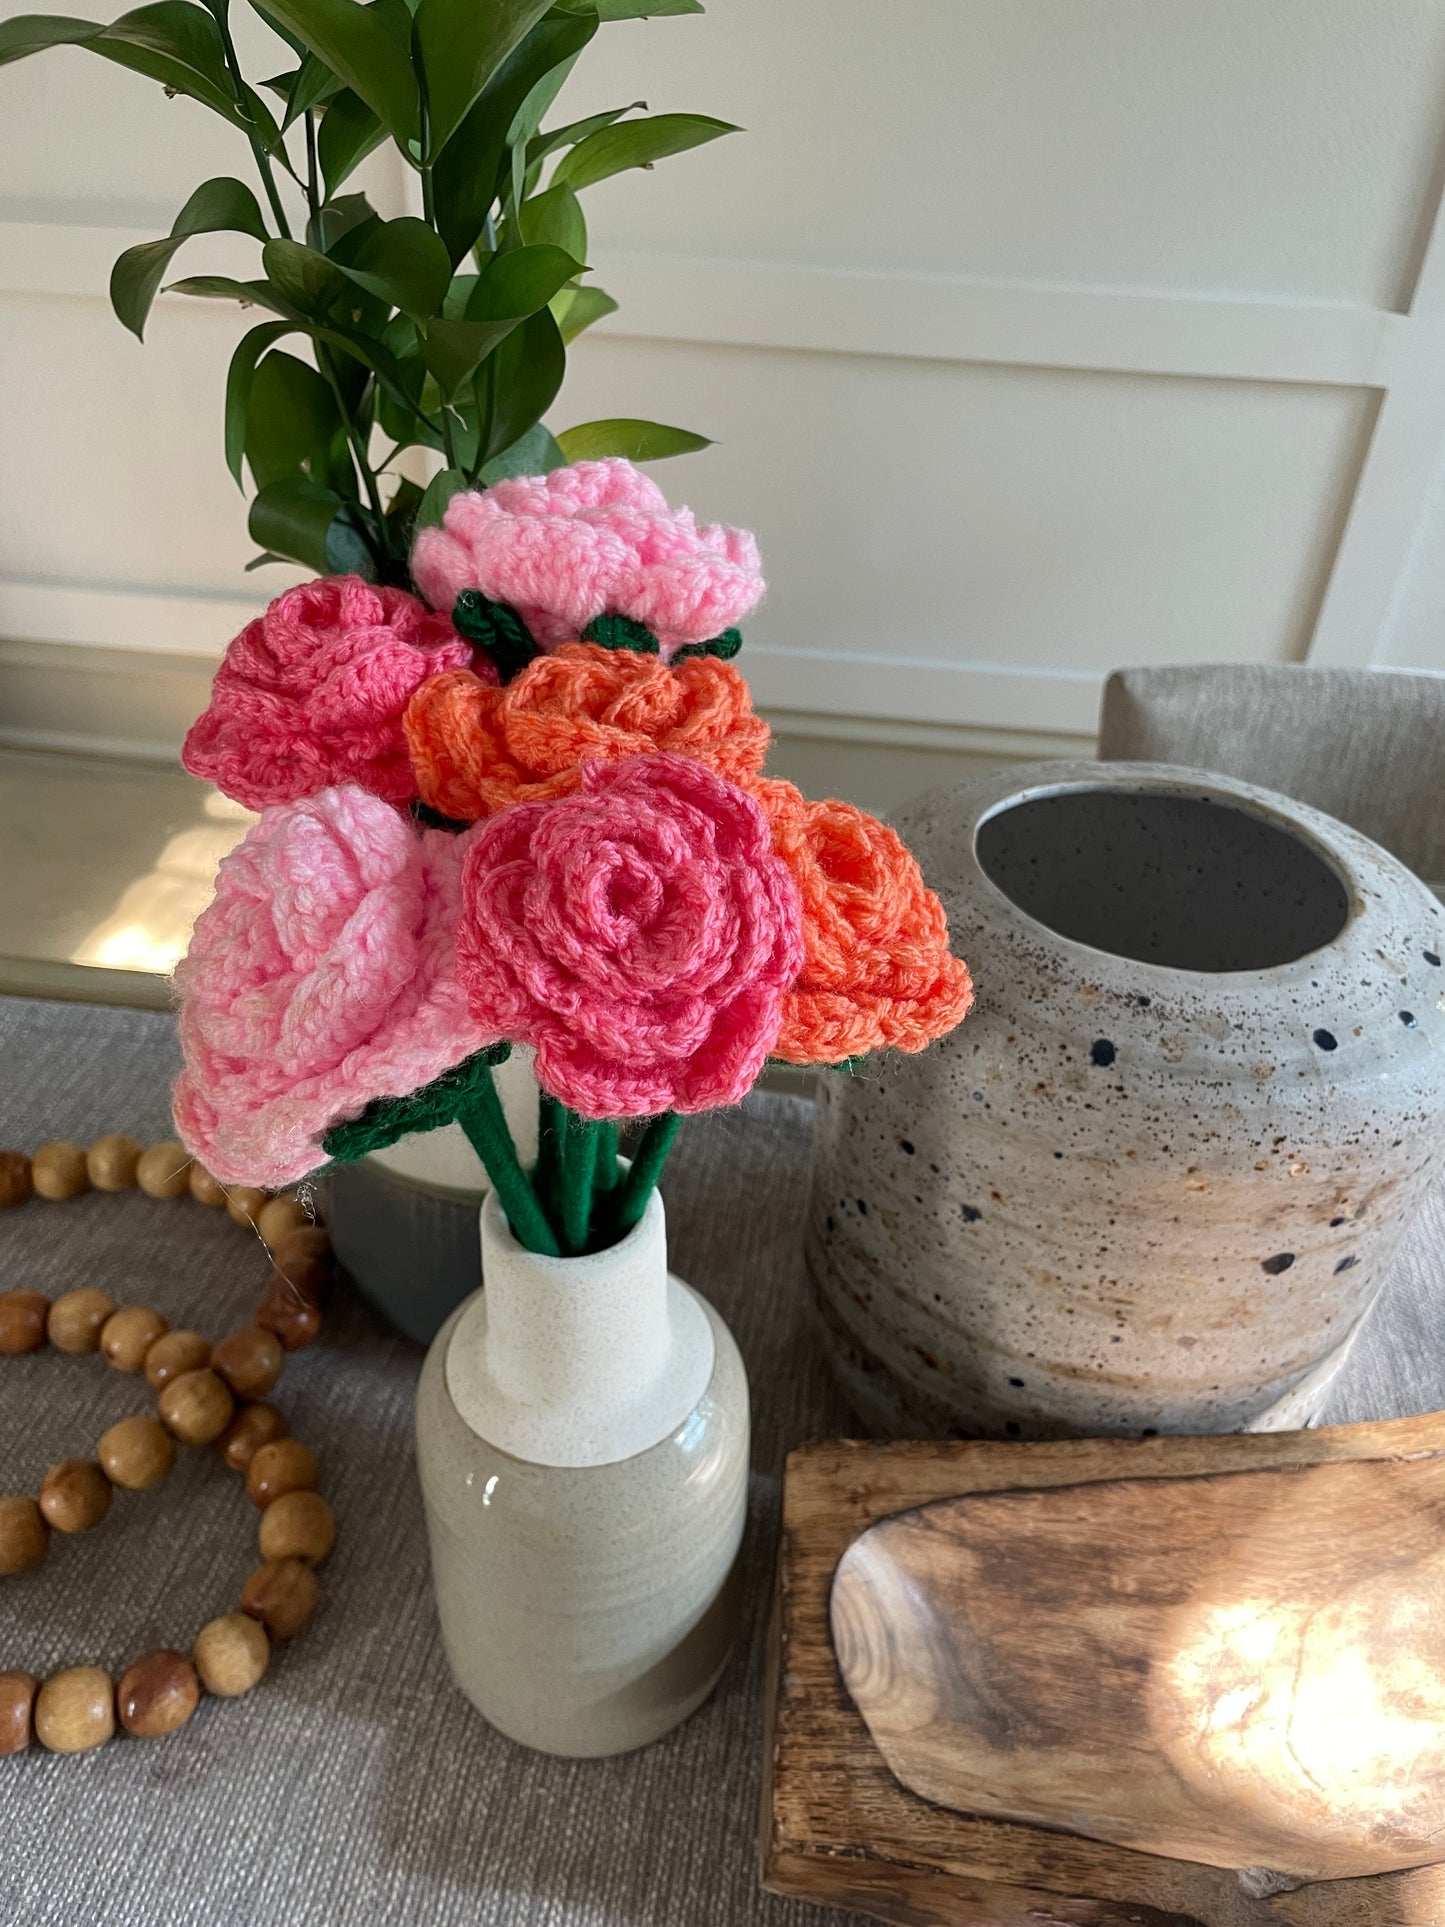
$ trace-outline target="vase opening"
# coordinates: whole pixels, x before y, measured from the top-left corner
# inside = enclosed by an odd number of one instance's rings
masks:
[[[1033,919],[1063,937],[1116,956],[1175,969],[1208,973],[1264,970],[1290,964],[1319,950],[1339,936],[1350,916],[1350,896],[1339,874],[1305,837],[1246,809],[1199,794],[1159,788],[1072,788],[1005,803],[979,825],[975,846],[979,864],[993,885]]]

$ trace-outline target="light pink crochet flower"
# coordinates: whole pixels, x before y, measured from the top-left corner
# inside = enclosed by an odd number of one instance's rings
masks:
[[[585,624],[602,613],[625,615],[645,625],[657,638],[666,661],[684,644],[706,642],[747,617],[765,592],[756,541],[749,532],[716,525],[697,525],[689,508],[671,510],[655,484],[630,462],[616,457],[562,468],[547,476],[504,480],[482,493],[458,492],[447,506],[443,526],[422,531],[410,558],[414,581],[433,607],[449,614],[459,593],[470,588],[514,608],[544,650],[578,639]]]
[[[220,866],[214,899],[197,921],[188,953],[175,971],[185,1067],[174,1090],[174,1120],[186,1148],[221,1180],[273,1186],[292,1181],[326,1161],[319,1141],[334,1124],[357,1116],[374,1097],[407,1095],[497,1039],[497,1032],[469,1013],[457,978],[454,939],[460,907],[461,847],[447,831],[417,832],[397,810],[353,785],[268,811]]]
[[[370,585],[354,575],[311,580],[282,594],[230,644],[214,680],[210,705],[189,731],[182,753],[184,767],[254,810],[309,795],[330,784],[352,781],[393,803],[406,803],[418,794],[402,731],[402,713],[420,682],[441,671],[470,666],[487,681],[496,682],[496,671],[440,616],[400,589]]]
[[[753,799],[694,760],[656,754],[582,765],[582,789],[556,801],[515,805],[483,821],[462,839],[470,845],[463,872],[464,917],[457,939],[458,968],[473,1014],[490,1032],[535,1044],[537,1077],[549,1093],[591,1119],[697,1111],[740,1101],[757,1077],[779,1032],[783,997],[802,968],[801,905],[790,875],[773,853],[769,824]]]

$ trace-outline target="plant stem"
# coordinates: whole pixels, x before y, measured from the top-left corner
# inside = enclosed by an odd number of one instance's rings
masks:
[[[616,1187],[620,1176],[617,1160],[617,1127],[610,1120],[600,1123],[596,1159],[596,1188],[599,1193],[609,1192]]]
[[[347,405],[329,348],[321,342],[315,342],[315,351],[319,369],[329,386],[360,473],[372,512],[380,525],[384,515],[377,481],[368,459],[366,445],[360,429]],[[379,562],[381,558],[378,552],[375,558]]]
[[[649,1120],[635,1149],[631,1167],[623,1183],[618,1208],[618,1224],[623,1235],[640,1221],[679,1128],[680,1119],[675,1112],[667,1112]]]
[[[562,1241],[569,1255],[579,1255],[586,1246],[590,1221],[598,1134],[597,1123],[563,1109],[564,1129],[560,1208]]]
[[[238,111],[245,117],[247,137],[281,238],[289,240],[292,235],[275,179],[270,158],[255,124],[229,26],[228,7],[221,6],[212,9],[219,30],[225,63],[235,88]]]
[[[461,1114],[460,1123],[486,1169],[515,1236],[526,1249],[550,1257],[562,1256],[561,1249],[532,1185],[520,1164],[490,1069],[476,1086],[475,1102]]]
[[[304,117],[307,173],[306,188],[308,203],[313,218],[318,214],[321,206],[315,114],[313,109],[307,109]]]
[[[564,1113],[559,1101],[539,1088],[539,1113],[538,1158],[533,1177],[534,1186],[544,1209],[555,1216],[557,1187],[561,1156]]]

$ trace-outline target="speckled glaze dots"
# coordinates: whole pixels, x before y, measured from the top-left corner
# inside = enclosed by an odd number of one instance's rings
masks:
[[[1401,864],[1351,829],[1288,799],[1220,777],[1147,764],[1053,763],[1017,768],[915,801],[897,819],[973,968],[978,997],[967,1024],[922,1056],[877,1055],[855,1076],[824,1077],[807,1254],[832,1365],[860,1417],[884,1433],[1015,1437],[1282,1429],[1312,1422],[1445,1147],[1445,910]]]

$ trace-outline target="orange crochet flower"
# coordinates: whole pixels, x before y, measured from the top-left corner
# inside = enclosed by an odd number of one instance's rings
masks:
[[[961,1022],[972,1004],[973,986],[966,964],[950,954],[945,913],[937,896],[925,886],[916,861],[893,830],[852,805],[838,800],[810,801],[787,782],[754,779],[746,784],[770,818],[776,851],[792,873],[802,899],[805,960],[800,978],[784,1000],[782,1028],[773,1055],[794,1064],[837,1063],[885,1045],[916,1053]]]
[[[477,820],[515,803],[549,800],[577,790],[582,758],[612,759],[658,750],[700,761],[723,778],[741,783],[761,770],[769,741],[768,725],[753,713],[747,683],[730,662],[714,657],[688,658],[669,668],[657,656],[577,642],[536,658],[505,687],[490,687],[469,671],[446,672],[420,685],[406,711],[405,730],[423,801],[453,820]]]

